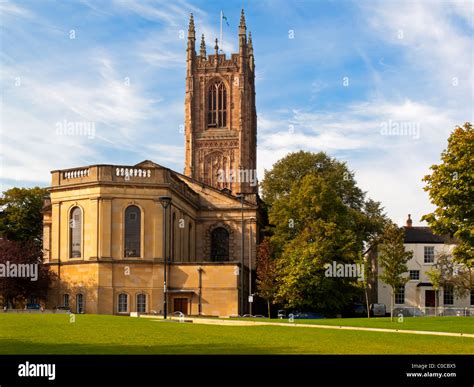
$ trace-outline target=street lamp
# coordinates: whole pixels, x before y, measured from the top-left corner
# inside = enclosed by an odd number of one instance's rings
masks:
[[[256,223],[256,218],[252,217],[249,220],[249,314],[252,315],[253,296],[252,291],[252,257],[253,249],[252,251],[253,233],[252,224]]]
[[[236,197],[240,199],[241,203],[241,260],[240,258],[241,263],[240,280],[241,292],[240,303],[241,307],[241,311],[240,311],[243,316],[244,312],[244,279],[243,275],[244,269],[244,226],[243,205],[244,197],[245,197],[243,193],[237,193]]]
[[[168,259],[167,256],[168,252],[167,245],[167,223],[166,218],[167,208],[171,206],[172,197],[167,196],[159,196],[159,200],[163,208],[163,248],[164,268],[164,272],[163,295],[163,316],[165,320],[167,317],[167,263]]]

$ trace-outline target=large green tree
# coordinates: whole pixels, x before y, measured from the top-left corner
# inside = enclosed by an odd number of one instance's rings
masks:
[[[462,128],[457,126],[449,138],[447,149],[442,152],[440,164],[431,166],[432,173],[423,179],[426,183],[425,190],[429,192],[430,200],[436,207],[435,211],[422,217],[422,220],[427,221],[430,227],[438,234],[448,234],[454,236],[459,242],[453,252],[454,258],[469,267],[474,267],[474,129],[470,123],[465,123]]]
[[[31,188],[19,188],[15,187],[3,192],[0,202],[0,234],[2,237],[12,241],[33,241],[34,243],[41,244],[42,236],[42,211],[44,197],[47,193],[46,189],[37,187]]]
[[[334,278],[325,276],[325,265],[335,261],[339,263],[354,263],[369,247],[376,239],[386,221],[379,203],[365,199],[365,194],[356,184],[353,173],[347,168],[346,164],[331,158],[324,153],[312,153],[300,151],[289,155],[277,162],[272,170],[265,172],[265,177],[262,183],[263,197],[269,206],[269,221],[271,225],[271,239],[277,261],[278,283],[277,301],[290,308],[316,310],[329,313],[339,311],[360,293],[360,287],[355,286],[356,278]]]

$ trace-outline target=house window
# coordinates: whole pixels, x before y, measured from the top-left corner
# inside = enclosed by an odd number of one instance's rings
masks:
[[[134,205],[130,205],[125,211],[125,245],[124,247],[125,257],[140,257],[140,250],[141,228],[141,212],[140,208]]]
[[[454,301],[454,295],[453,286],[448,284],[449,285],[444,286],[443,299],[444,305],[453,305]]]
[[[219,81],[220,82],[215,82],[210,85],[208,91],[208,127],[212,127],[221,128],[226,126],[227,112],[227,97],[226,88],[223,82]]]
[[[146,313],[146,294],[138,294],[137,297],[137,312],[142,313]]]
[[[470,297],[470,305],[473,306],[474,306],[474,290],[471,290]]]
[[[218,227],[213,230],[211,236],[211,261],[229,261],[229,234],[227,230],[222,227]]]
[[[404,304],[405,302],[405,287],[404,285],[399,287],[395,290],[395,304]]]
[[[128,312],[128,295],[124,293],[122,293],[118,295],[118,313],[124,313]]]
[[[84,295],[80,293],[76,295],[76,313],[80,314],[84,313]]]
[[[410,270],[409,272],[409,276],[410,280],[419,280],[420,278],[420,271],[418,270]]]
[[[82,210],[78,207],[74,207],[70,213],[69,225],[70,229],[70,258],[80,258],[82,255]]]
[[[69,307],[69,294],[64,294],[63,297],[63,306],[68,307]]]
[[[424,246],[424,263],[434,263],[434,246]]]

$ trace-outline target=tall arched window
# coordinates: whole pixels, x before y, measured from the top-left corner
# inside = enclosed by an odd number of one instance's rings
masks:
[[[227,230],[222,227],[218,227],[213,230],[211,234],[211,261],[229,261],[229,234]]]
[[[76,312],[77,314],[81,314],[84,313],[84,295],[80,293],[76,295]]]
[[[63,297],[63,306],[68,307],[69,307],[69,301],[70,297],[69,294],[64,294]]]
[[[125,215],[125,240],[124,247],[125,257],[140,257],[140,250],[141,228],[141,212],[140,208],[134,205],[132,205],[126,208]]]
[[[118,295],[118,313],[124,313],[128,312],[128,295],[124,293],[122,293]]]
[[[82,255],[82,211],[80,207],[75,207],[71,210],[70,215],[69,223],[70,229],[70,258],[80,258]]]
[[[212,83],[209,87],[208,92],[208,127],[214,127],[219,128],[227,126],[227,94],[225,84],[221,81]]]
[[[137,312],[140,313],[146,313],[146,304],[147,298],[146,294],[138,294],[137,297],[136,304]]]

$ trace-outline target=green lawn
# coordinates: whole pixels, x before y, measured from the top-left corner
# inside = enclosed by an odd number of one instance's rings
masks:
[[[344,326],[365,327],[391,329],[433,331],[446,332],[465,333],[474,334],[474,317],[405,317],[401,323],[396,316],[392,322],[389,317],[382,317],[380,318],[351,318],[329,319],[317,319],[313,320],[295,319],[293,324],[312,324],[338,326]],[[289,323],[289,319],[241,319],[246,320],[285,323]]]
[[[76,322],[70,324],[69,315],[0,314],[0,354],[319,354],[474,354],[474,338],[443,337],[405,334],[318,329],[272,326],[223,326],[157,321],[146,319],[112,316],[86,315],[76,315]],[[464,329],[465,325],[472,324],[472,320],[459,318],[452,320],[453,326],[459,323],[459,329]],[[437,323],[445,328],[450,325],[447,321]],[[436,327],[437,322],[433,320],[432,330],[442,330]],[[357,320],[352,320],[353,325],[357,324]]]

